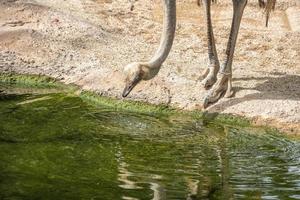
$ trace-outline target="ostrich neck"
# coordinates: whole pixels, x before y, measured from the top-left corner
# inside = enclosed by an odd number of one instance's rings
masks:
[[[163,29],[160,44],[156,52],[150,60],[148,64],[151,69],[158,72],[158,71],[163,63],[166,59],[171,49],[173,42],[175,34],[176,24],[176,0],[163,0],[164,2],[164,10]]]

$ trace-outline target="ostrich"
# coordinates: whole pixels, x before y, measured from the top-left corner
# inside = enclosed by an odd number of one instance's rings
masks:
[[[205,108],[209,105],[216,102],[223,97],[233,97],[232,80],[232,66],[234,51],[237,39],[240,24],[244,9],[247,3],[247,0],[232,0],[233,6],[233,15],[231,29],[226,51],[226,57],[224,63],[220,66],[215,43],[210,11],[211,2],[216,0],[201,0],[203,1],[206,18],[207,28],[208,50],[209,64],[202,76],[203,78],[202,83],[205,89],[210,89],[204,99],[203,106]],[[123,69],[126,76],[125,81],[125,87],[121,96],[126,97],[141,80],[149,80],[156,76],[167,57],[171,49],[175,34],[176,24],[176,0],[163,0],[164,10],[163,29],[160,44],[156,52],[149,61],[141,62],[134,62],[128,65]],[[265,8],[266,16],[266,25],[268,25],[269,14],[274,7],[277,0],[258,0],[259,6]],[[197,0],[199,5],[200,0]]]

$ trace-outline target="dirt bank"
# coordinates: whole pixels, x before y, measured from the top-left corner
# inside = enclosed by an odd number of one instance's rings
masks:
[[[139,0],[135,5],[135,9],[131,11],[129,1],[113,0],[72,0],[68,1],[54,0],[0,0],[0,72],[10,72],[47,75],[58,79],[66,83],[74,83],[86,90],[91,90],[103,95],[120,98],[123,87],[123,79],[122,68],[129,62],[146,59],[150,57],[159,43],[162,15],[160,1],[156,0],[151,1]],[[272,14],[271,20],[268,28],[264,27],[264,17],[255,0],[248,3],[241,26],[233,67],[234,87],[236,91],[235,97],[230,99],[223,99],[208,109],[209,112],[229,113],[248,117],[258,124],[271,125],[292,134],[300,134],[300,41],[299,18],[299,8],[295,2],[286,0],[280,2],[275,13]],[[202,9],[196,6],[193,0],[178,0],[178,21],[176,37],[170,56],[157,77],[150,81],[140,84],[131,94],[129,98],[139,101],[145,101],[156,104],[161,103],[184,109],[201,109],[202,101],[207,91],[202,88],[199,78],[201,73],[206,68],[207,58],[206,30],[204,22]],[[232,9],[230,1],[226,0],[219,4],[213,6],[213,18],[217,47],[222,61],[231,22]]]

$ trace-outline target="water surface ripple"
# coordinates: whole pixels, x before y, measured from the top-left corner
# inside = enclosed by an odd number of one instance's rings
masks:
[[[257,128],[227,126],[182,114],[166,114],[140,113],[121,111],[108,107],[91,105],[78,97],[53,91],[51,93],[6,87],[2,86],[0,96],[0,199],[105,199],[109,200],[122,199],[132,200],[137,199],[260,199],[272,200],[300,199],[300,141]]]

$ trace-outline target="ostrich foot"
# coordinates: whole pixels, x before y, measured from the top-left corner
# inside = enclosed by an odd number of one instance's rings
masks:
[[[216,73],[217,75],[217,73],[214,67],[211,67],[207,68],[204,72],[202,76],[203,80],[201,82],[203,86],[205,89],[209,89],[210,87],[214,85],[217,80]]]
[[[228,74],[222,73],[216,82],[208,93],[204,100],[203,107],[206,108],[211,104],[215,103],[216,102],[221,98],[224,96],[224,97],[228,98],[232,97],[234,93],[232,89],[232,81],[231,74]]]

